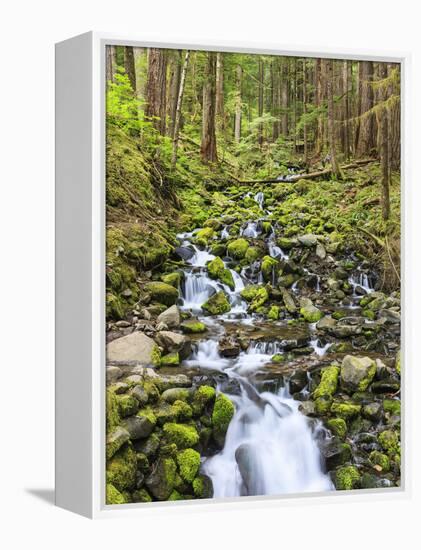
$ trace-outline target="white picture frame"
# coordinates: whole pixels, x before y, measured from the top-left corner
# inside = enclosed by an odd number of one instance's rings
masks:
[[[298,505],[304,498],[316,504],[327,503],[374,501],[378,499],[408,498],[410,494],[409,433],[410,414],[410,365],[407,354],[409,333],[408,273],[405,267],[405,253],[410,237],[407,228],[408,213],[407,206],[410,199],[409,160],[406,148],[410,59],[410,54],[328,50],[318,51],[267,44],[259,46],[221,41],[193,44],[154,42],[102,33],[90,32],[56,44],[56,505],[90,518],[102,518],[125,514],[158,513],[169,507],[184,510],[197,506],[213,511],[222,507]],[[402,231],[404,247],[402,257],[402,304],[404,313],[402,331],[403,372],[402,377],[403,424],[402,431],[402,486],[394,488],[273,497],[248,497],[167,503],[105,505],[105,197],[105,45],[118,45],[191,49],[345,59],[384,61],[400,63],[402,72]]]

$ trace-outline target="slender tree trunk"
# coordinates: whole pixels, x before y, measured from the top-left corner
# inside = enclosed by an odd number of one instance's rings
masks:
[[[239,63],[236,68],[236,89],[235,108],[234,131],[234,138],[236,143],[239,143],[241,138],[241,132],[242,110],[242,68]]]
[[[181,71],[178,94],[176,107],[174,129],[173,136],[172,159],[171,164],[173,169],[175,169],[177,158],[179,135],[180,127],[181,123],[182,105],[184,92],[185,82],[189,60],[190,51],[189,53],[188,49],[185,54],[183,66]]]
[[[306,65],[306,61],[307,60],[303,59],[303,113],[305,118],[307,114],[307,84]],[[308,164],[308,142],[307,127],[307,123],[304,118],[303,130],[304,152],[304,163],[307,170]]]
[[[273,134],[272,132],[274,142],[278,139],[281,131],[281,124],[280,120],[281,112],[281,62],[280,58],[275,58],[273,62],[273,74],[272,97],[272,114],[276,119],[273,124]]]
[[[369,155],[376,146],[375,135],[376,137],[375,120],[373,115],[370,111],[374,104],[374,96],[372,84],[373,78],[373,63],[369,61],[360,61],[359,68],[359,85],[358,94],[359,98],[358,113],[359,120],[357,130],[356,156],[361,157]]]
[[[389,134],[391,170],[400,170],[400,158],[401,154],[400,143],[401,142],[400,135],[401,118],[400,109],[400,101],[398,100],[390,104],[389,113]],[[400,69],[398,64],[388,64],[388,77],[392,78],[392,72],[395,71],[395,77],[391,82],[389,88],[389,96],[393,95],[398,98],[400,95],[400,76],[399,71]]]
[[[261,57],[259,57],[258,62],[258,116],[259,118],[263,117],[263,108],[264,94],[263,90],[264,80],[264,66],[263,61]],[[260,148],[263,143],[263,124],[260,122],[258,126],[258,141]]]
[[[126,46],[124,49],[124,63],[125,71],[129,79],[134,94],[136,94],[136,74],[135,69],[134,52],[133,47]]]
[[[174,135],[176,112],[179,92],[180,84],[181,66],[182,50],[176,50],[171,52],[169,77],[170,83],[169,82],[168,113],[169,125],[168,134],[174,139]]]
[[[281,93],[281,106],[282,110],[281,127],[282,135],[287,138],[288,134],[288,87],[289,83],[288,74],[289,59],[282,59],[282,70]]]
[[[390,218],[390,198],[389,194],[390,184],[390,160],[389,137],[389,119],[387,106],[385,105],[388,95],[388,91],[387,86],[382,85],[379,90],[379,100],[381,103],[381,107],[378,115],[380,156],[382,177],[381,181],[382,191],[382,196],[381,200],[382,208],[382,216],[385,221]],[[387,78],[387,63],[379,63],[379,77],[381,81]]]
[[[166,125],[166,78],[167,60],[165,51],[158,48],[150,48],[148,58],[148,72],[146,90],[146,116],[150,118],[154,126],[160,134],[165,135]]]
[[[116,68],[116,55],[115,46],[111,45],[106,47],[106,78],[108,83],[109,81],[114,82],[114,76]]]
[[[326,60],[327,78],[327,89],[328,111],[328,134],[329,148],[330,160],[332,168],[332,172],[337,178],[341,178],[342,176],[337,159],[335,136],[334,111],[333,90],[334,83],[333,80],[333,61],[329,59]]]
[[[349,91],[348,68],[348,61],[344,60],[342,63],[342,72],[343,90],[344,96],[342,100],[343,104],[343,115],[342,119],[343,123],[342,129],[343,143],[343,149],[346,159],[349,159],[350,152],[349,147]]]
[[[215,128],[216,92],[216,54],[213,52],[208,52],[204,79],[203,90],[202,131],[201,150],[201,157],[204,163],[213,163],[217,162],[217,150]]]
[[[219,51],[216,55],[216,114],[220,129],[224,131],[225,125],[224,102],[224,75],[223,54]]]

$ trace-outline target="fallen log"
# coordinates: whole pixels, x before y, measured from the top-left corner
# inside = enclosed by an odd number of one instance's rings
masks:
[[[331,174],[332,170],[331,168],[328,168],[314,172],[296,175],[288,177],[288,180],[284,180],[277,178],[275,179],[240,181],[237,182],[242,185],[253,184],[261,184],[284,183],[293,183],[299,180],[304,179],[314,179]],[[376,162],[378,159],[363,159],[361,160],[357,160],[352,163],[346,165],[340,166],[341,170],[346,170],[356,168],[363,165],[368,164],[372,162]]]

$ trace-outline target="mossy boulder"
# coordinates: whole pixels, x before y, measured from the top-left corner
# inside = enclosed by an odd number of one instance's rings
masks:
[[[332,397],[329,395],[322,395],[317,398],[314,401],[316,413],[321,416],[327,415],[329,412],[331,408],[332,404]]]
[[[353,465],[349,465],[338,468],[334,475],[334,480],[335,486],[337,490],[349,490],[353,489],[358,488],[360,481],[361,477],[359,472],[357,468]]]
[[[247,240],[243,238],[240,238],[230,242],[227,247],[227,252],[230,257],[236,260],[240,260],[244,258],[246,254],[249,247],[249,244]]]
[[[229,312],[231,308],[230,304],[224,292],[220,291],[212,296],[201,306],[203,310],[207,313],[211,315],[220,315]]]
[[[138,489],[132,493],[132,501],[135,503],[145,503],[152,502],[152,498],[146,489],[142,488],[143,489]]]
[[[118,426],[107,434],[106,447],[106,456],[107,460],[111,458],[130,438],[129,432],[125,428]]]
[[[296,246],[298,242],[297,239],[294,239],[283,237],[279,238],[278,237],[277,243],[279,247],[283,250],[289,250]]]
[[[215,230],[211,227],[205,227],[201,229],[195,234],[195,239],[198,240],[202,240],[206,242],[207,243],[211,240],[212,240],[215,235]]]
[[[249,285],[241,291],[241,297],[245,299],[248,302],[250,302],[249,309],[250,312],[253,312],[257,310],[266,303],[269,299],[269,294],[267,290],[264,286],[258,285]]]
[[[119,491],[116,488],[112,483],[107,483],[106,486],[106,505],[124,504],[128,502],[123,494]]]
[[[339,372],[339,368],[335,366],[331,366],[326,368],[321,371],[321,380],[319,384],[313,393],[313,397],[316,398],[328,396],[329,397],[333,396],[337,389],[338,384]]]
[[[145,290],[151,294],[152,300],[168,306],[175,304],[179,296],[178,289],[171,285],[163,282],[153,281],[145,284]]]
[[[146,366],[149,365],[160,365],[160,352],[159,348],[152,338],[150,338],[141,332],[137,331],[123,337],[118,338],[107,344],[107,360],[110,362],[114,361],[119,362],[135,362]]]
[[[107,463],[106,473],[107,483],[110,483],[120,492],[133,489],[136,483],[136,477],[137,463],[136,454],[130,443],[126,443]]]
[[[232,290],[234,291],[235,285],[232,274],[230,270],[226,268],[221,258],[217,257],[206,264],[208,272],[210,278],[218,280],[224,284],[226,284]]]
[[[190,320],[183,321],[180,326],[181,329],[184,333],[189,334],[195,334],[202,333],[207,331],[207,329],[206,325],[202,322],[196,319],[188,319]]]
[[[192,406],[194,414],[200,416],[203,412],[204,408],[215,400],[216,394],[215,390],[213,387],[206,385],[201,385],[196,391],[193,398],[192,402]]]
[[[258,247],[254,246],[250,246],[247,250],[247,251],[245,255],[245,259],[248,264],[251,264],[256,261],[261,257],[262,253],[261,249]]]
[[[279,319],[279,315],[280,311],[279,307],[280,306],[272,305],[269,310],[267,317],[271,320],[275,320],[275,321]]]
[[[370,357],[359,357],[348,355],[344,357],[342,362],[340,376],[341,374],[341,386],[348,391],[365,391],[373,380],[376,372],[376,364]]]
[[[401,403],[399,400],[393,399],[384,399],[383,402],[383,407],[384,411],[394,416],[399,416],[401,412]]]
[[[211,479],[208,476],[201,474],[194,479],[192,484],[193,490],[195,497],[200,499],[211,498],[213,497],[213,487]]]
[[[223,447],[225,440],[225,436],[230,422],[233,416],[234,416],[235,408],[230,399],[224,393],[220,393],[216,396],[214,408],[212,414],[213,433],[213,437],[220,447]]]
[[[348,462],[351,458],[351,446],[347,443],[342,442],[339,438],[335,437],[325,443],[321,450],[326,463],[327,470],[329,471],[343,465]]]
[[[362,405],[349,402],[334,402],[331,407],[331,413],[345,420],[352,418],[359,415],[361,411]]]
[[[388,472],[391,466],[389,457],[381,452],[375,450],[370,453],[369,458],[371,465],[378,471]]]
[[[161,366],[178,366],[180,363],[180,357],[178,352],[173,352],[168,354],[161,357]]]
[[[123,418],[134,414],[138,411],[139,407],[139,403],[137,399],[133,395],[127,394],[117,395],[117,399],[120,417]]]
[[[117,397],[115,393],[112,389],[108,388],[106,391],[106,426],[107,432],[109,432],[119,425],[120,421],[119,410],[118,404]]]
[[[259,285],[247,285],[241,292],[240,294],[242,298],[248,302],[251,302],[256,296],[259,290],[263,286]]]
[[[310,323],[314,323],[320,320],[323,316],[323,312],[313,305],[312,301],[307,298],[302,298],[300,302],[300,313],[305,320]]]
[[[179,424],[173,422],[164,424],[163,430],[165,438],[168,442],[176,444],[177,448],[180,450],[191,447],[193,447],[197,444],[199,440],[199,436],[197,431],[195,427],[187,424]]]
[[[192,482],[196,476],[200,467],[200,454],[193,449],[189,448],[178,452],[176,458],[179,470],[180,475],[184,481],[188,483]]]
[[[392,430],[383,430],[379,435],[378,439],[381,446],[386,451],[389,456],[392,456],[396,454],[400,454],[400,449],[399,438],[396,432]]]
[[[168,499],[175,487],[177,467],[175,461],[170,457],[160,457],[154,466],[150,475],[145,482],[148,489],[157,500],[162,501]]]
[[[342,439],[344,439],[346,435],[347,429],[347,425],[344,419],[342,418],[331,418],[326,423],[329,430],[335,435]]]
[[[183,400],[176,400],[172,405],[172,410],[174,414],[175,419],[182,422],[187,421],[191,419],[193,415],[192,407]]]
[[[182,272],[175,272],[162,275],[161,278],[162,282],[163,282],[177,289],[179,288],[182,278]]]
[[[269,282],[271,282],[273,278],[274,273],[276,269],[279,265],[277,261],[278,260],[276,260],[270,256],[264,256],[261,263],[261,270],[264,281]]]

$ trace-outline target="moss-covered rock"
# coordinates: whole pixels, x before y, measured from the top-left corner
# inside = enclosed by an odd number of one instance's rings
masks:
[[[229,312],[231,308],[230,304],[224,292],[220,291],[212,296],[201,306],[204,311],[211,315],[220,315]]]
[[[340,372],[341,378],[341,385],[345,390],[352,391],[365,391],[373,380],[376,372],[376,364],[370,357],[359,357],[348,355],[343,358]]]
[[[142,488],[138,489],[132,493],[132,501],[135,503],[145,503],[152,502],[152,498],[151,496],[146,489]]]
[[[137,463],[136,454],[130,443],[126,443],[107,463],[106,473],[107,483],[111,483],[119,492],[133,489],[136,483],[136,475]]]
[[[390,460],[388,456],[378,451],[375,450],[370,453],[369,458],[371,464],[375,469],[379,471],[388,472],[390,469]]]
[[[308,298],[302,298],[300,302],[300,313],[305,320],[310,323],[314,323],[320,320],[323,316],[323,312],[316,307]]]
[[[154,466],[150,475],[145,482],[148,489],[158,501],[167,500],[174,489],[175,485],[177,468],[174,460],[170,457],[160,457]]]
[[[193,449],[189,448],[178,452],[176,458],[177,463],[179,468],[179,472],[182,479],[188,483],[191,483],[195,478],[200,466],[200,454]]]
[[[174,414],[175,419],[182,422],[187,421],[191,419],[193,415],[192,407],[183,400],[176,400],[172,406],[172,410]]]
[[[264,256],[262,260],[261,266],[261,270],[264,281],[269,282],[271,282],[273,278],[274,273],[279,264],[277,260],[276,260],[270,256]]]
[[[159,302],[168,306],[175,304],[179,296],[178,289],[171,285],[163,282],[153,281],[145,284],[145,290],[151,294],[152,300]]]
[[[224,393],[219,393],[216,397],[212,415],[213,433],[213,437],[220,447],[223,447],[227,430],[235,411],[235,407],[229,398]]]
[[[165,283],[177,289],[179,288],[182,278],[182,272],[175,272],[162,275],[161,280]]]
[[[208,498],[213,498],[213,487],[211,479],[205,475],[198,475],[193,481],[192,485],[194,494],[196,497],[201,499]]]
[[[207,243],[211,240],[212,240],[215,235],[215,230],[211,227],[205,227],[201,229],[195,234],[196,241],[197,240],[202,240],[206,242]]]
[[[230,270],[226,268],[221,258],[217,257],[206,264],[208,272],[210,278],[218,280],[224,284],[225,284],[232,290],[234,290],[235,286],[232,274]]]
[[[244,258],[249,247],[249,244],[247,240],[243,238],[240,238],[230,242],[227,247],[227,252],[230,257],[236,260],[240,260]]]
[[[331,407],[331,413],[335,415],[346,420],[354,417],[360,414],[362,407],[361,405],[349,402],[334,402]]]
[[[339,372],[339,368],[335,366],[331,366],[326,368],[321,371],[321,380],[314,392],[313,397],[317,399],[318,398],[324,396],[328,396],[330,397],[334,395],[337,389],[338,384]]]
[[[124,427],[118,426],[111,431],[111,432],[107,434],[106,447],[106,457],[108,461],[130,438],[130,434]]]
[[[106,487],[106,504],[108,505],[123,504],[127,503],[127,501],[123,494],[119,491],[116,488],[113,484],[107,482]]]
[[[193,447],[197,444],[199,440],[199,436],[195,427],[187,424],[177,424],[172,422],[170,423],[166,423],[163,428],[165,439],[170,443],[176,444],[178,449],[181,450],[186,448]]]
[[[161,366],[178,366],[180,363],[180,357],[178,352],[173,352],[160,357],[161,358]]]
[[[361,477],[359,472],[357,468],[352,465],[340,467],[335,473],[334,478],[335,486],[337,490],[349,490],[357,488],[359,485]]]
[[[285,355],[278,353],[276,354],[274,354],[271,358],[271,362],[276,363],[280,363],[284,362],[286,358]]]
[[[332,403],[332,397],[329,395],[322,395],[317,398],[314,401],[316,413],[321,416],[327,415],[329,413]]]
[[[137,399],[132,395],[128,394],[122,395],[116,395],[117,399],[120,417],[123,418],[132,415],[136,413],[139,407],[139,403]]]
[[[344,439],[346,435],[347,429],[347,425],[344,419],[342,418],[332,418],[327,421],[327,426],[332,433],[342,439]]]
[[[400,449],[399,438],[396,432],[392,430],[383,430],[379,435],[378,439],[381,446],[386,451],[389,456],[392,456],[396,454],[400,454]]]
[[[383,407],[384,411],[394,416],[399,416],[401,412],[401,403],[399,400],[393,399],[384,399],[383,402]]]
[[[180,326],[181,329],[184,333],[189,334],[193,334],[202,333],[207,331],[207,329],[206,325],[202,322],[198,320],[194,319],[188,319],[190,320],[183,321]]]
[[[250,246],[247,250],[247,251],[245,255],[245,261],[249,264],[251,264],[256,261],[261,257],[262,253],[261,249],[258,247],[254,246]]]
[[[106,426],[107,432],[109,432],[119,425],[120,421],[119,410],[118,403],[116,395],[112,389],[108,388],[106,391]]]
[[[271,320],[278,320],[280,311],[279,306],[273,305],[272,305],[269,310],[267,317]]]
[[[215,399],[216,395],[215,389],[213,387],[206,385],[201,385],[196,391],[193,398],[192,402],[192,406],[194,414],[198,416],[202,414],[204,409],[207,405],[212,403]]]

